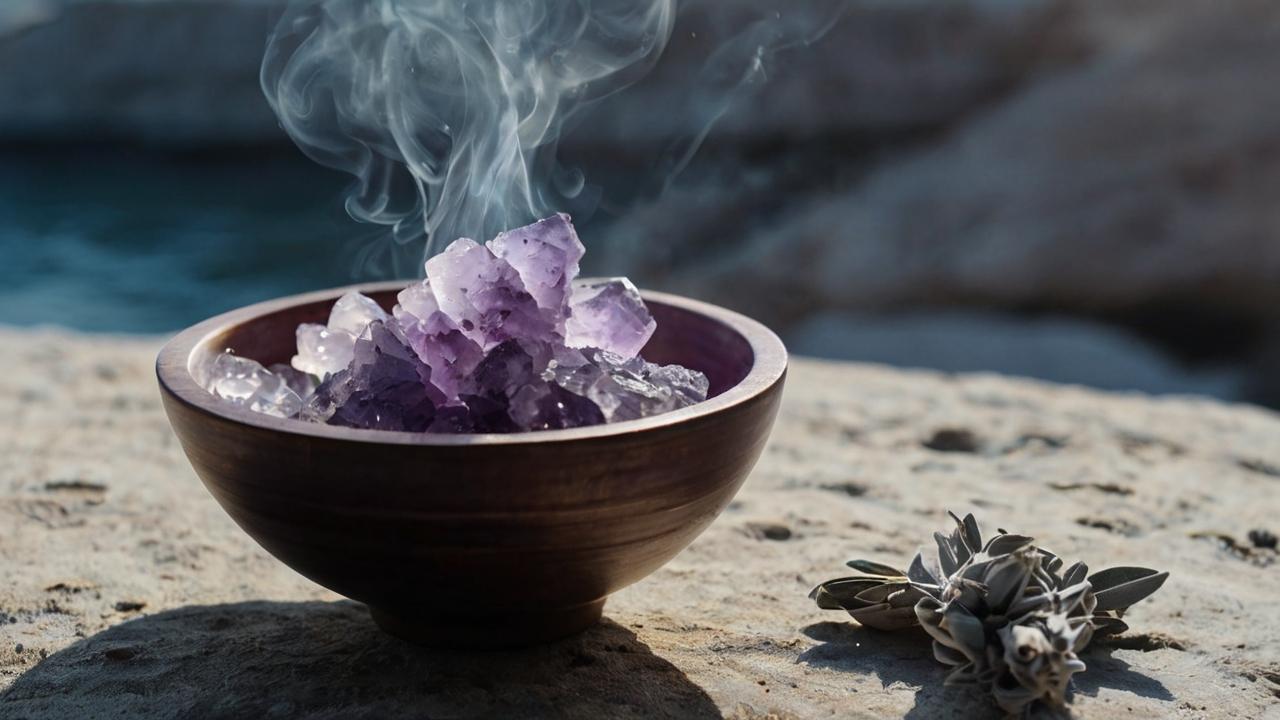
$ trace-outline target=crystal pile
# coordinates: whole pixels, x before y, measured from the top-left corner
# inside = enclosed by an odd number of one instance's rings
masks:
[[[567,215],[557,214],[528,226],[504,232],[483,245],[462,237],[426,263],[426,279],[403,290],[390,314],[370,298],[351,291],[336,301],[326,324],[302,324],[296,329],[297,351],[290,364],[267,367],[229,353],[217,354],[198,368],[196,380],[214,395],[267,414],[358,428],[416,432],[485,433],[568,428],[647,417],[705,400],[709,382],[702,373],[675,365],[662,366],[646,361],[638,354],[657,328],[636,287],[623,277],[574,286],[584,249]]]

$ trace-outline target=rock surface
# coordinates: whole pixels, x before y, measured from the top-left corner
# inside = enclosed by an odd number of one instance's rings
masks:
[[[1280,289],[1280,243],[1273,242],[1277,222],[1266,201],[1280,186],[1273,129],[1280,120],[1280,91],[1265,79],[1280,71],[1280,55],[1272,41],[1280,22],[1280,5],[1252,1],[1233,3],[1231,12],[1196,3],[1114,3],[1084,0],[1056,3],[1063,13],[1049,28],[1034,25],[1053,71],[1029,74],[974,112],[959,116],[942,131],[885,156],[862,176],[843,182],[824,177],[777,203],[778,177],[764,183],[713,181],[705,188],[669,193],[623,222],[616,244],[628,259],[612,261],[643,283],[697,289],[775,323],[811,307],[878,308],[955,303],[1052,308],[1079,313],[1138,313],[1158,307],[1275,322]],[[733,251],[706,256],[713,237],[733,238]],[[764,203],[768,214],[742,212]]]
[[[259,89],[258,72],[267,36],[288,0],[8,0],[0,6],[0,67],[22,67],[26,72],[0,75],[0,138],[86,139],[107,136],[171,145],[287,142]],[[753,142],[781,135],[796,137],[934,126],[953,119],[1014,82],[1040,53],[1038,36],[1055,17],[1053,0],[1013,4],[981,0],[941,4],[858,2],[813,54],[791,52],[777,78],[782,96],[744,116],[726,118],[721,127],[728,136]],[[639,156],[669,143],[673,136],[694,136],[718,109],[719,77],[693,78],[715,50],[754,22],[769,21],[782,12],[802,26],[807,16],[825,16],[831,5],[825,0],[744,0],[731,4],[688,2],[655,75],[575,133],[575,141],[595,146],[622,141]],[[683,111],[655,114],[637,109],[679,106]]]
[[[803,360],[794,363],[781,416],[765,456],[733,505],[690,548],[653,576],[611,598],[604,622],[581,636],[531,650],[474,654],[424,651],[380,634],[362,609],[310,583],[271,558],[236,528],[196,480],[162,415],[151,364],[159,341],[0,330],[0,516],[0,718],[172,717],[629,717],[997,717],[983,699],[965,690],[944,688],[923,636],[868,632],[838,613],[818,611],[804,595],[818,581],[841,574],[843,560],[860,556],[904,564],[930,531],[945,526],[944,508],[975,511],[987,523],[1033,534],[1058,552],[1099,564],[1143,564],[1173,572],[1165,588],[1130,612],[1131,633],[1090,653],[1075,694],[1076,717],[1280,718],[1280,624],[1273,610],[1280,583],[1274,552],[1250,547],[1246,534],[1254,528],[1275,530],[1280,470],[1280,417],[1258,409],[1199,400],[1113,395],[986,375],[956,376]]]
[[[988,372],[1116,391],[1136,391],[1152,394],[1199,394],[1230,401],[1242,399],[1242,373],[1225,367],[1196,371],[1183,368],[1143,340],[1112,326],[1072,317],[1027,317],[1008,313],[940,310],[929,312],[892,313],[887,315],[822,313],[802,322],[783,337],[790,349],[796,353],[836,359],[949,372]]]

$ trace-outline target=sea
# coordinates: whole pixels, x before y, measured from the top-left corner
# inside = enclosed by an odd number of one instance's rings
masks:
[[[230,152],[192,156],[123,148],[63,147],[10,149],[0,152],[0,324],[23,326],[53,325],[80,330],[131,334],[171,332],[222,311],[271,297],[386,277],[358,262],[361,245],[379,233],[348,218],[340,205],[347,178],[315,165],[295,152]]]

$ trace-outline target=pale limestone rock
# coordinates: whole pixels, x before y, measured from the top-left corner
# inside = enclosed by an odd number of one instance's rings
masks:
[[[848,717],[996,717],[981,695],[939,686],[945,670],[930,657],[927,638],[869,632],[812,605],[805,593],[856,556],[904,564],[948,509],[977,510],[988,523],[1027,531],[1058,552],[1098,565],[1143,565],[1171,571],[1166,587],[1125,616],[1134,633],[1084,655],[1090,670],[1077,676],[1075,718],[1187,716],[1231,720],[1274,714],[1280,669],[1280,624],[1272,612],[1280,581],[1264,550],[1244,557],[1194,533],[1224,533],[1244,544],[1250,528],[1276,529],[1274,493],[1280,478],[1280,416],[1251,406],[1109,394],[987,375],[955,376],[796,359],[779,420],[764,456],[733,504],[689,549],[650,577],[610,599],[604,623],[579,637],[528,651],[473,653],[422,651],[379,633],[362,608],[319,588],[271,558],[228,518],[194,477],[159,408],[152,361],[160,342],[0,329],[0,435],[5,461],[0,498],[0,716],[40,718],[312,715],[343,717],[493,716]],[[141,611],[116,611],[122,599],[147,603]]]

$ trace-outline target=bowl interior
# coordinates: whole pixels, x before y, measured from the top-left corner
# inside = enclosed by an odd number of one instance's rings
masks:
[[[751,343],[732,327],[712,317],[665,303],[646,294],[646,304],[656,321],[658,328],[641,353],[647,361],[662,364],[677,364],[706,373],[710,383],[709,397],[717,396],[743,381],[751,371],[755,358]],[[192,359],[208,352],[217,352],[227,349],[266,365],[289,362],[296,349],[294,330],[300,323],[324,323],[337,294],[331,297],[289,306],[244,320],[208,337],[195,348]],[[397,289],[379,289],[367,293],[389,312],[396,302]]]

